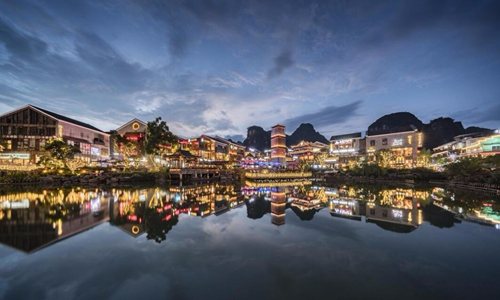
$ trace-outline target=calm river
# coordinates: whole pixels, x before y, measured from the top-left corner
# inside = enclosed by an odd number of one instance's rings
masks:
[[[275,187],[262,184],[239,186],[219,184],[186,186],[51,189],[0,187],[0,299],[312,299],[498,299],[500,276],[500,203],[495,196],[461,192],[432,187],[381,186],[332,184],[325,186],[300,185]]]

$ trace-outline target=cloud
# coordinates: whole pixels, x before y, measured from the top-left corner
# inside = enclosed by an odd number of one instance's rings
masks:
[[[274,58],[274,67],[268,71],[268,79],[272,79],[278,77],[282,74],[284,70],[290,68],[295,63],[292,59],[292,53],[290,49],[284,49],[279,55]]]
[[[468,45],[487,44],[497,44],[496,38],[500,36],[498,32],[490,29],[500,26],[500,2],[496,1],[463,1],[459,0],[443,1],[423,0],[425,1],[407,1],[398,6],[393,12],[393,16],[388,23],[372,33],[365,42],[369,45],[381,45],[385,43],[393,43],[398,40],[411,38],[409,37],[420,32],[437,33],[444,35],[458,35],[462,41],[467,41]]]
[[[301,115],[297,117],[291,118],[283,121],[284,125],[290,128],[296,128],[302,123],[312,123],[317,129],[322,127],[326,127],[335,124],[339,124],[348,121],[351,117],[355,116],[358,110],[363,102],[359,100],[352,103],[342,106],[329,106],[324,108],[317,112]]]
[[[465,110],[461,110],[451,115],[455,119],[474,124],[479,124],[489,122],[500,122],[500,104],[495,104],[485,108],[487,105],[483,104],[473,108]]]

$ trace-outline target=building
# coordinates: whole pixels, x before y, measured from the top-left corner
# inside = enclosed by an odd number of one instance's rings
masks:
[[[337,164],[341,166],[342,165],[347,164],[350,160],[354,159],[360,155],[364,154],[366,150],[366,139],[363,137],[361,132],[354,132],[356,133],[345,134],[333,136],[330,139],[330,155],[337,158]]]
[[[271,134],[271,162],[278,166],[286,167],[286,151],[287,153],[286,141],[285,126],[279,124],[272,127]]]
[[[200,161],[215,161],[215,141],[207,136],[203,135],[198,138],[193,138],[189,139],[190,151],[193,155],[200,157]]]
[[[0,116],[0,138],[3,145],[3,151],[0,155],[0,159],[7,160],[14,164],[18,164],[35,163],[44,152],[45,143],[50,139],[55,138],[61,138],[69,144],[77,147],[82,152],[78,156],[88,161],[95,161],[104,160],[109,158],[109,153],[110,135],[93,126],[44,109],[31,105],[26,105],[4,114]]]
[[[419,149],[421,149],[423,145],[423,134],[414,126],[411,125],[406,128],[403,128],[396,131],[380,134],[366,136],[366,151],[371,161],[375,162],[375,155],[378,150],[389,150],[391,155],[388,162],[388,167],[403,168],[408,168],[415,167],[417,162],[417,156]]]
[[[144,144],[145,134],[146,136],[147,123],[144,122],[136,118],[134,118],[117,129],[112,133],[115,135],[119,135],[125,138],[126,140],[131,142],[136,145],[137,153],[136,155],[143,156],[145,153]],[[111,148],[111,156],[114,158],[120,158],[121,149],[122,145],[117,144],[116,138],[110,146]]]
[[[500,130],[496,130],[494,131],[486,131],[475,133],[459,135],[454,138],[454,141],[441,145],[433,149],[432,157],[437,158],[442,157],[452,161],[458,158],[469,156],[486,156],[500,154]]]
[[[310,162],[315,161],[315,156],[323,150],[327,150],[329,146],[318,141],[313,143],[311,142],[303,141],[296,145],[291,146],[291,150],[288,154],[295,160],[304,160]]]

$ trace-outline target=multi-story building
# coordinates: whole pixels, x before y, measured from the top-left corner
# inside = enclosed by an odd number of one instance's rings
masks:
[[[500,130],[496,130],[494,131],[486,131],[475,133],[459,135],[454,138],[454,141],[441,145],[433,149],[433,157],[437,158],[438,157],[448,158],[451,160],[466,156],[484,156],[500,154]]]
[[[287,153],[286,141],[285,126],[279,124],[272,127],[271,134],[271,162],[282,167],[286,167],[286,151]]]
[[[77,147],[82,152],[78,156],[85,160],[92,161],[104,160],[109,158],[109,153],[110,135],[93,126],[44,109],[31,105],[26,105],[0,116],[0,138],[3,145],[3,151],[0,155],[0,159],[5,160],[9,160],[13,163],[35,163],[41,155],[45,154],[44,148],[47,141],[52,138],[61,138],[69,144]]]
[[[197,138],[193,138],[189,139],[190,152],[194,155],[199,157],[201,161],[215,161],[215,142],[211,139],[206,136],[202,135],[201,137]]]
[[[290,159],[290,162],[304,161],[309,163],[313,163],[316,159],[318,155],[325,154],[328,148],[328,145],[320,142],[319,141],[313,142],[302,141],[299,144],[291,146],[291,148],[287,155]]]
[[[366,149],[366,139],[362,137],[362,132],[357,132],[355,133],[345,134],[333,136],[330,139],[330,154],[335,157],[337,157],[337,163],[340,165],[348,163],[349,160],[355,158],[360,155],[365,153]]]
[[[380,134],[366,136],[366,151],[372,162],[375,161],[375,155],[376,151],[385,149],[390,151],[392,155],[389,164],[390,167],[405,168],[410,168],[416,166],[418,150],[422,148],[423,144],[423,134],[416,128],[410,125],[406,128],[400,129],[396,131]]]
[[[138,119],[134,118],[117,129],[112,133],[115,135],[119,135],[125,138],[126,140],[131,142],[136,145],[137,155],[141,156],[145,154],[144,143],[145,136],[147,127],[147,123],[144,122]],[[116,140],[110,143],[111,151],[111,155],[114,159],[120,157],[121,149],[120,149],[122,145],[117,144]]]

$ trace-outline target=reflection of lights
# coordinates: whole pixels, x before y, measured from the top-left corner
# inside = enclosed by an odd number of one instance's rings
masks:
[[[100,210],[101,200],[100,202],[100,197],[98,197],[96,198],[91,200],[91,211],[94,212]]]
[[[398,218],[402,218],[403,216],[403,212],[400,210],[394,210],[392,211],[393,217]]]
[[[135,233],[135,235],[139,233],[140,230],[138,226],[137,225],[133,225],[131,230],[134,235]]]

